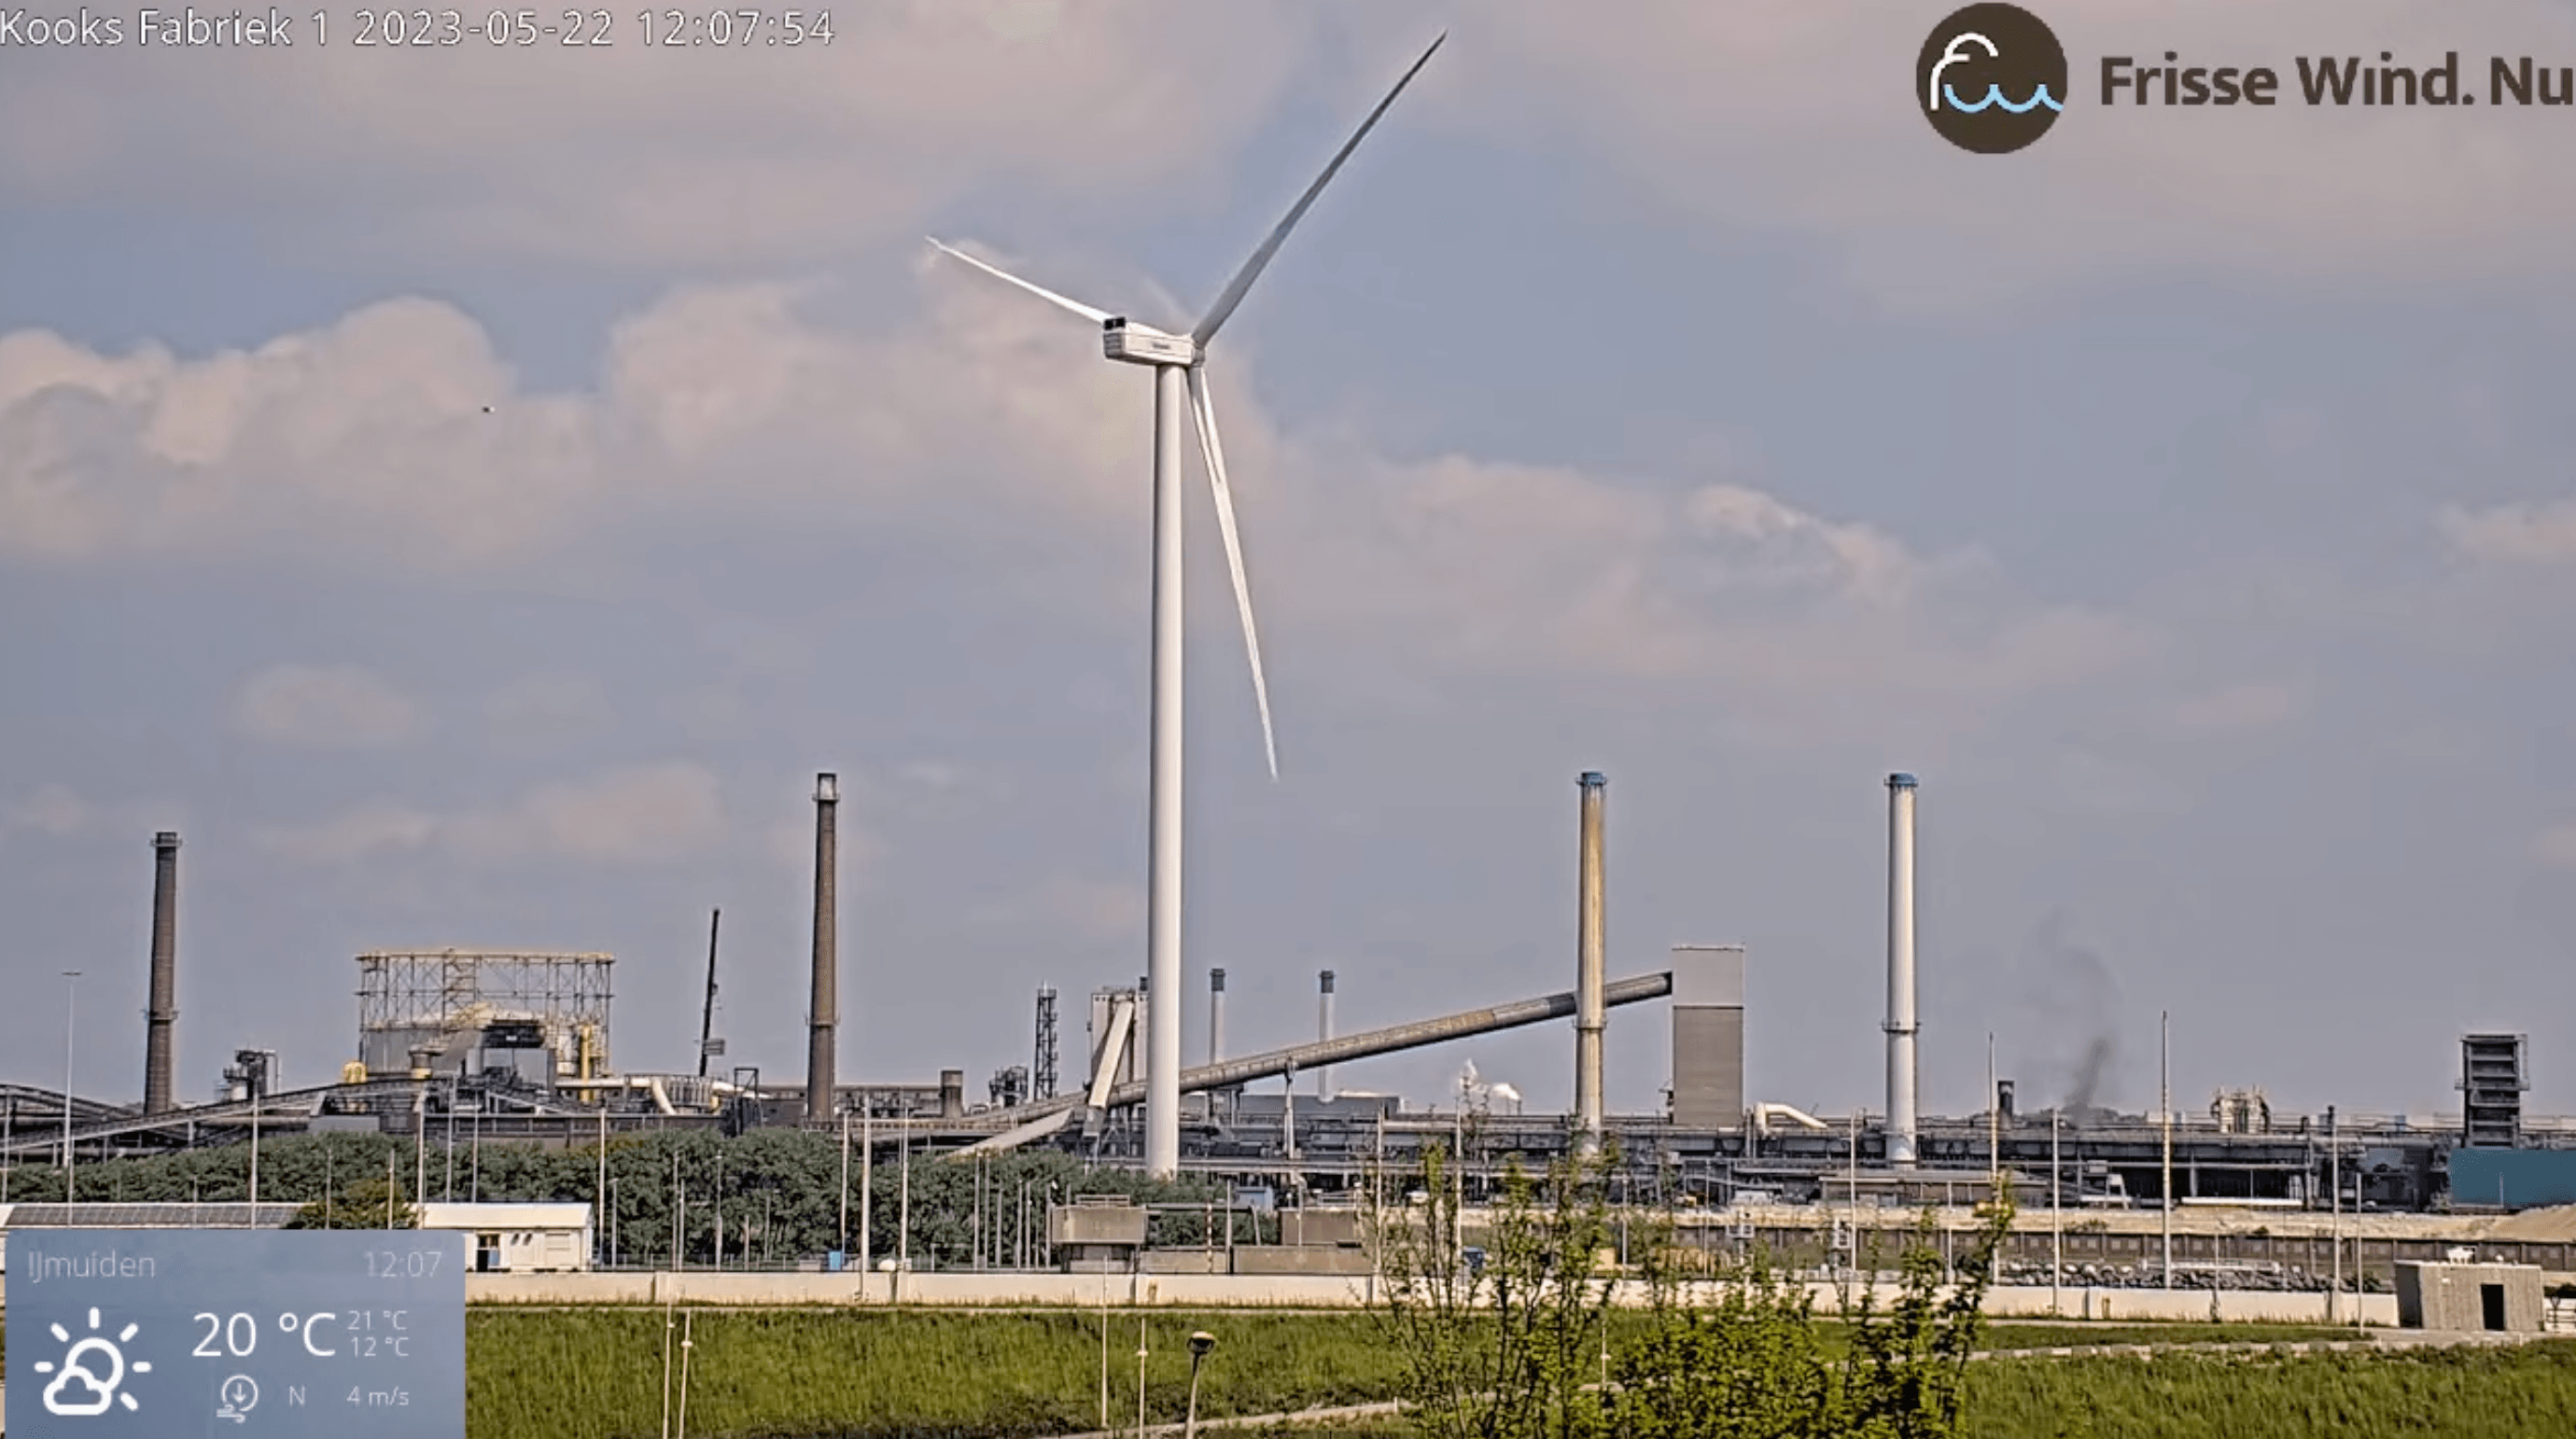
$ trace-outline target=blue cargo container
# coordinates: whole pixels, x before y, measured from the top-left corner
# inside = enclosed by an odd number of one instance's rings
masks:
[[[2455,1206],[2517,1209],[2576,1203],[2576,1149],[2549,1149],[2455,1148],[2448,1157],[2451,1198]]]

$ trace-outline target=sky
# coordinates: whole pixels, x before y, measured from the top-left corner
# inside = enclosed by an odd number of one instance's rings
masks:
[[[1100,307],[1185,327],[1432,34],[1450,39],[1300,226],[1213,348],[1213,380],[1279,731],[1271,782],[1205,480],[1188,461],[1187,1056],[1203,1055],[1207,967],[1228,969],[1233,1050],[1310,1038],[1318,969],[1336,969],[1345,1031],[1561,991],[1574,975],[1578,773],[1608,774],[1610,973],[1657,972],[1673,943],[1747,944],[1749,1097],[1836,1113],[1883,1104],[1887,773],[1919,774],[1923,1108],[1979,1110],[1988,1039],[2030,1108],[2061,1097],[2105,1044],[2102,1101],[2152,1108],[2165,1012],[2177,1107],[2259,1084],[2283,1113],[2452,1111],[2464,1030],[2528,1033],[2535,1114],[2576,1113],[2576,801],[2553,751],[2576,723],[2576,410],[2564,402],[2576,321],[2576,108],[2104,108],[2103,55],[2292,69],[2298,55],[2458,52],[2473,91],[2491,54],[2576,65],[2576,14],[2562,4],[2061,0],[2045,8],[2076,78],[2053,130],[2019,154],[1967,154],[1932,132],[1911,76],[1944,6],[1552,2],[913,0],[838,9],[829,45],[650,49],[622,11],[610,46],[354,47],[352,11],[291,49],[0,48],[0,1079],[109,1098],[139,1098],[154,830],[182,832],[178,1088],[203,1098],[236,1047],[276,1048],[287,1084],[324,1081],[357,1052],[356,954],[453,946],[614,952],[613,1062],[628,1071],[693,1069],[709,911],[720,907],[726,1062],[802,1076],[815,773],[842,777],[842,1077],[904,1083],[1028,1062],[1035,989],[1061,989],[1076,1055],[1085,993],[1143,974],[1151,387],[1080,322],[928,250],[933,233]],[[1446,1100],[1463,1060],[1549,1109],[1571,1097],[1571,1028],[1553,1025],[1336,1069],[1339,1084]],[[1611,1107],[1660,1108],[1670,1021],[1653,1003],[1611,1015]]]

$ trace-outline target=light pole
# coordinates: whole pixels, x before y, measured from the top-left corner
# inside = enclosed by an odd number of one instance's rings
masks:
[[[1185,1420],[1184,1439],[1195,1439],[1196,1406],[1201,1363],[1216,1345],[1216,1337],[1205,1331],[1196,1331],[1189,1337],[1188,1346],[1191,1356],[1191,1373],[1188,1403]]]
[[[598,1129],[597,1185],[595,1191],[595,1218],[593,1239],[597,1259],[606,1256],[611,1203],[607,1153],[607,1111],[603,1094],[592,1090],[590,1097],[599,1104]]]
[[[2340,1290],[2342,1282],[2342,1255],[2340,1237],[2340,1176],[2338,1132],[2334,1108],[2330,1105],[2327,1112],[2327,1140],[2329,1148],[2329,1178],[2330,1212],[2329,1239],[2331,1276],[2325,1315],[2329,1323],[2337,1322]]]
[[[2051,1108],[2051,1212],[2052,1230],[2051,1315],[2059,1313],[2063,1260],[2062,1195],[2063,1173],[2060,1145],[2062,1105]]]
[[[76,1030],[75,1026],[77,981],[84,973],[79,970],[66,970],[61,972],[67,980],[66,1017],[66,1058],[63,1094],[63,1163],[65,1178],[65,1204],[74,1202],[73,1099],[73,1069],[76,1050]]]
[[[2162,1287],[2169,1291],[2173,1288],[2172,1259],[2172,1220],[2174,1205],[2172,1192],[2172,1125],[2170,1077],[2169,1012],[2160,1012],[2160,1089],[2159,1118],[2161,1129],[2161,1164],[2160,1185],[2162,1241]]]
[[[1989,1116],[1989,1182],[1990,1192],[2000,1181],[2000,1094],[1997,1080],[1995,1034],[1991,1031],[1988,1036],[1987,1093]]]

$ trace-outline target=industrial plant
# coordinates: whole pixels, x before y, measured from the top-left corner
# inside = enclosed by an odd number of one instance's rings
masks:
[[[2460,1038],[2462,1111],[2455,1121],[2277,1113],[2259,1088],[2221,1091],[2196,1112],[2021,1108],[2012,1079],[1998,1077],[1986,1112],[1953,1118],[1919,1115],[1914,859],[1918,781],[1889,775],[1884,1110],[1821,1116],[1762,1099],[1746,1075],[1748,956],[1741,944],[1675,944],[1662,971],[1613,977],[1606,971],[1608,780],[1589,771],[1578,778],[1573,985],[1354,1034],[1335,1029],[1336,971],[1318,974],[1314,1040],[1248,1055],[1227,1050],[1226,969],[1205,972],[1206,1052],[1170,1078],[1184,1098],[1178,1171],[1307,1210],[1344,1204],[1436,1145],[1458,1155],[1465,1183],[1489,1190],[1506,1165],[1602,1149],[1626,1176],[1626,1194],[1708,1213],[1975,1203],[2001,1181],[2031,1206],[2094,1220],[2085,1250],[2149,1258],[2161,1224],[2164,1264],[2173,1264],[2173,1215],[2256,1209],[2373,1216],[2397,1260],[2408,1214],[2495,1214],[2576,1200],[2576,1146],[2522,1115],[2529,1046],[2515,1033]],[[782,1082],[747,1064],[709,1070],[725,1049],[712,1024],[719,969],[711,916],[705,1025],[688,1067],[623,1066],[611,1019],[616,961],[608,954],[432,948],[357,954],[355,1055],[331,1084],[280,1089],[272,1051],[240,1049],[207,1102],[181,1102],[172,1068],[180,968],[177,834],[157,834],[140,1105],[21,1084],[0,1088],[0,1150],[20,1162],[64,1156],[78,1163],[300,1132],[356,1130],[425,1138],[469,1115],[481,1142],[585,1143],[612,1130],[795,1127],[836,1133],[867,1151],[900,1143],[914,1157],[1052,1148],[1106,1166],[1150,1168],[1142,1114],[1160,1047],[1146,981],[1095,986],[1077,1008],[1050,986],[1034,991],[1026,1062],[1004,1066],[974,1093],[962,1068],[924,1080],[841,1078],[838,1068],[837,783],[817,777],[808,1052],[803,1076]],[[1359,1061],[1517,1028],[1572,1021],[1573,1112],[1527,1113],[1516,1090],[1464,1072],[1456,1092],[1422,1102],[1336,1087]],[[1613,1009],[1670,1026],[1671,1067],[1663,1106],[1648,1114],[1608,1113],[1601,1083]]]

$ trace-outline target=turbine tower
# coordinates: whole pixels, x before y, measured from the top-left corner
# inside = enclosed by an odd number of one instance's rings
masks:
[[[1180,414],[1185,390],[1204,457],[1243,631],[1270,776],[1277,779],[1276,747],[1241,546],[1205,369],[1210,344],[1292,231],[1348,158],[1445,40],[1443,31],[1378,104],[1187,333],[1166,332],[1046,289],[933,238],[936,249],[1100,326],[1107,359],[1151,368],[1154,378],[1151,686],[1145,1167],[1151,1177],[1171,1177],[1178,1171],[1182,1002],[1183,556]]]

